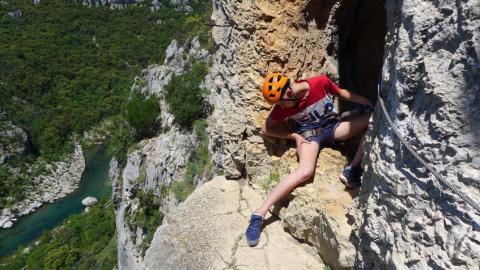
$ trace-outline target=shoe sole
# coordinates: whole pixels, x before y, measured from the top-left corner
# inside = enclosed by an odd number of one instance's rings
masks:
[[[254,242],[248,240],[245,234],[247,244],[252,247],[256,246],[256,244],[257,246],[260,240],[260,238],[258,239]]]
[[[348,188],[355,188],[360,187],[360,185],[356,186],[348,184],[348,180],[342,175],[340,175],[339,178],[342,183]]]

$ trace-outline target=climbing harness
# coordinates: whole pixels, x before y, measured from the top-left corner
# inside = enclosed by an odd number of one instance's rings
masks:
[[[321,126],[320,128],[309,130],[307,130],[301,133],[301,135],[303,138],[307,138],[312,136],[316,136],[321,134],[323,129]]]
[[[384,115],[387,121],[392,128],[395,134],[400,140],[400,141],[418,161],[432,173],[443,185],[447,187],[451,190],[462,199],[471,206],[478,212],[480,213],[480,208],[478,204],[472,199],[463,192],[461,191],[455,186],[450,183],[443,177],[428,163],[420,156],[417,152],[400,134],[399,130],[393,122],[389,115],[383,100],[379,92],[383,89],[383,73],[381,79],[381,81],[378,85],[378,99]]]

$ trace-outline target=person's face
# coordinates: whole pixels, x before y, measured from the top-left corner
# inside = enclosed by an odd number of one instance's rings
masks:
[[[297,98],[296,100],[295,94],[290,86],[288,86],[288,87],[285,91],[280,100],[278,103],[278,105],[282,108],[286,108],[291,107],[295,105]]]

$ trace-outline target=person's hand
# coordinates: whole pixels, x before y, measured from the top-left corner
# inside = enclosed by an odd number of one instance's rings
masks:
[[[374,107],[374,105],[370,100],[365,98],[365,99],[362,105],[370,107]]]
[[[374,111],[375,107],[375,105],[367,99],[366,99],[365,103],[361,105],[361,111],[367,113],[372,113]]]
[[[302,136],[299,134],[294,133],[294,134],[291,135],[293,136],[296,143],[297,153],[299,152],[302,145],[306,143],[306,144],[310,144],[311,142],[307,140]]]

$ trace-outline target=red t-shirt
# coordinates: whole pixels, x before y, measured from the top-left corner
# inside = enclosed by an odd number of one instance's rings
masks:
[[[338,96],[341,89],[326,76],[323,75],[319,76],[297,81],[298,82],[306,81],[310,87],[308,95],[299,102],[298,106],[283,109],[279,106],[275,105],[270,115],[271,118],[277,121],[283,121],[288,118],[294,120],[299,126],[300,131],[303,131],[313,129],[324,126],[328,121],[327,115],[330,115],[336,112],[333,105],[332,95]]]

